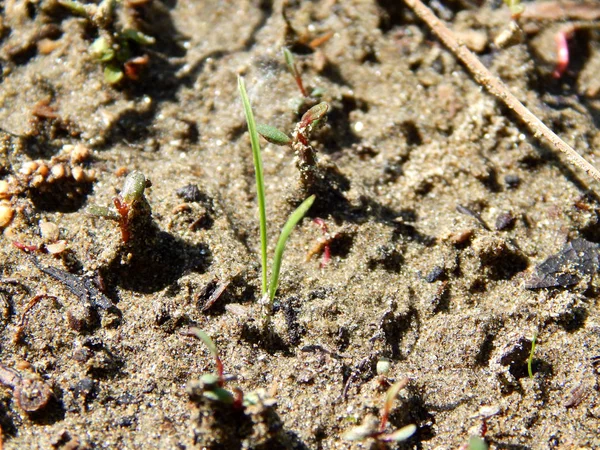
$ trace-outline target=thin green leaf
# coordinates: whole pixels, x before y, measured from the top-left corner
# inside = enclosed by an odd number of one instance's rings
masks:
[[[139,31],[132,29],[127,29],[122,32],[122,36],[135,42],[142,45],[153,45],[156,41],[154,37],[145,34]]]
[[[385,442],[402,442],[410,438],[417,430],[417,425],[411,424],[406,426],[391,433],[380,436],[378,439]]]
[[[262,295],[264,296],[267,292],[267,233],[264,180],[262,163],[259,140],[255,122],[250,102],[246,90],[244,81],[242,77],[238,75],[238,87],[241,97],[248,126],[250,137],[254,163],[259,214],[261,249],[262,275]]]
[[[283,132],[276,128],[272,126],[266,124],[262,124],[258,123],[257,126],[257,132],[266,140],[271,143],[278,145],[289,145],[291,142],[291,138]]]
[[[120,220],[120,216],[110,209],[106,207],[95,205],[89,205],[86,210],[87,214],[92,216],[99,217],[116,221]]]
[[[533,358],[535,350],[537,338],[537,331],[533,336],[532,340],[530,354],[528,360],[528,372],[529,378],[533,378],[533,369],[532,371]]]
[[[273,261],[271,279],[269,286],[269,296],[271,304],[273,303],[278,284],[283,253],[288,239],[295,226],[300,222],[314,202],[315,198],[315,195],[311,195],[292,213],[286,223],[283,227],[276,246]]]
[[[73,13],[84,17],[89,18],[89,14],[85,6],[77,1],[67,0],[58,0],[59,4],[68,9]]]
[[[283,47],[283,52],[286,63],[291,73],[295,78],[299,76],[297,72],[293,55],[287,47]]]
[[[200,329],[195,327],[191,327],[185,334],[197,337],[200,340],[204,343],[209,350],[212,355],[216,358],[218,357],[218,351],[216,346],[210,337],[210,336]]]

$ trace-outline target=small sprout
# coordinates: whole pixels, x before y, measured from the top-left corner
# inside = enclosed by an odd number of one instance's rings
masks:
[[[263,124],[256,124],[257,131],[264,139],[273,144],[278,145],[290,145],[292,141],[290,137],[283,132],[276,128],[269,125]]]
[[[533,358],[535,350],[537,338],[537,331],[533,336],[531,346],[530,354],[528,360],[528,372],[529,378],[533,379],[533,371],[532,367],[533,363]]]
[[[156,43],[156,39],[153,37],[139,31],[132,29],[126,29],[121,33],[121,37],[131,40],[141,45],[152,45]]]
[[[223,365],[219,355],[218,350],[216,346],[210,337],[205,332],[198,328],[192,327],[183,334],[190,336],[196,337],[204,343],[214,358],[217,370],[217,380],[220,387],[224,385],[223,369]]]
[[[394,402],[400,390],[404,388],[408,384],[409,378],[405,378],[393,384],[388,390],[386,394],[386,399],[384,404],[384,408],[381,420],[380,431],[384,430],[386,425]]]
[[[385,429],[393,403],[400,390],[408,384],[408,378],[404,378],[394,384],[388,389],[381,419],[378,427],[377,420],[374,416],[367,416],[362,425],[352,429],[344,435],[344,439],[354,441],[361,441],[370,438],[382,443],[393,442],[401,442],[407,440],[415,433],[417,429],[416,425],[412,424],[406,426],[390,433],[385,433]]]
[[[267,319],[272,313],[272,308],[278,284],[283,252],[288,239],[294,227],[299,223],[313,203],[315,199],[314,195],[307,198],[290,216],[282,230],[276,246],[272,264],[271,278],[267,284],[267,231],[264,182],[261,154],[257,128],[243,78],[238,77],[238,88],[241,96],[250,136],[255,172],[259,213],[260,236],[261,242],[262,284],[262,298],[265,302]],[[269,323],[265,321],[265,326]]]
[[[287,66],[295,80],[298,87],[301,92],[302,96],[308,97],[307,93],[304,87],[301,76],[297,69],[293,55],[290,50],[285,47],[283,49],[284,56]]]
[[[467,450],[488,450],[488,446],[486,442],[482,437],[478,436],[471,436],[469,439],[468,445],[467,446]]]
[[[521,0],[504,0],[504,2],[508,7],[511,13],[511,15],[513,19],[514,20],[518,19],[523,12],[524,12],[525,8],[521,3]]]
[[[100,37],[93,42],[89,48],[90,54],[100,62],[107,62],[112,60],[115,56],[115,52],[106,38]]]
[[[143,197],[146,186],[146,179],[143,173],[137,170],[130,173],[125,179],[121,193],[122,200],[130,206],[134,203],[139,200]]]
[[[300,127],[313,127],[317,126],[319,122],[327,113],[329,109],[329,105],[325,102],[321,102],[308,110],[302,117],[300,123]]]
[[[269,292],[271,307],[273,303],[278,285],[279,275],[283,253],[288,239],[293,229],[302,219],[315,201],[315,195],[312,195],[305,200],[290,216],[288,220],[282,229],[281,233],[276,246],[273,261],[271,278],[269,288]]]
[[[110,64],[104,68],[104,80],[108,83],[113,85],[119,83],[123,79],[124,75],[123,70],[117,66]]]

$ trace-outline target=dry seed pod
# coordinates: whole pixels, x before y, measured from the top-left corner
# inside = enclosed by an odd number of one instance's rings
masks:
[[[14,390],[13,395],[19,407],[25,411],[30,413],[38,411],[45,407],[49,402],[52,396],[52,392],[47,384],[40,380],[34,379],[22,379],[22,381],[16,385]]]

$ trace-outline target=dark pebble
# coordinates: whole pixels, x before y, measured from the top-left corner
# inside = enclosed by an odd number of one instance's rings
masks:
[[[435,266],[424,278],[426,282],[431,283],[432,283],[440,279],[444,274],[444,268],[440,266]]]
[[[504,179],[506,186],[510,189],[516,189],[519,185],[521,181],[519,176],[510,174],[512,175],[506,175]]]
[[[515,221],[515,219],[510,212],[506,212],[498,215],[495,222],[495,228],[500,231],[503,230],[511,229],[514,225]]]
[[[193,184],[189,184],[180,188],[176,191],[177,196],[184,199],[187,202],[199,202],[202,198],[201,193],[197,185]]]

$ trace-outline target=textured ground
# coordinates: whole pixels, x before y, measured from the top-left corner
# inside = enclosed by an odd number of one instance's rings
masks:
[[[41,412],[28,415],[17,403],[10,388],[0,389],[0,420],[5,448],[360,448],[341,436],[369,414],[380,415],[386,384],[375,372],[378,359],[391,359],[390,381],[411,378],[392,409],[390,429],[414,423],[418,428],[406,448],[457,448],[480,431],[482,406],[498,412],[487,421],[489,446],[500,449],[600,448],[598,370],[592,358],[599,355],[598,262],[600,186],[566,165],[475,84],[454,58],[400,2],[367,0],[298,2],[157,0],[118,9],[157,42],[136,51],[150,57],[139,78],[111,88],[104,80],[101,64],[88,53],[98,28],[51,0],[8,0],[1,6],[0,27],[0,193],[5,219],[14,214],[0,237],[0,348],[2,365],[26,377],[41,377],[53,390],[54,400]],[[434,8],[537,115],[595,165],[600,166],[599,33],[582,27],[570,39],[572,62],[560,81],[551,76],[556,62],[554,35],[569,18],[557,22],[524,20],[525,35],[510,46],[495,48],[493,39],[509,27],[509,12],[497,2],[435,1]],[[311,212],[292,235],[285,255],[271,336],[258,332],[260,285],[259,236],[252,159],[236,78],[244,75],[257,119],[290,132],[299,118],[296,108],[300,94],[282,59],[282,45],[291,47],[307,87],[320,88],[331,107],[327,125],[313,137],[326,176]],[[202,343],[180,333],[192,325],[203,329],[218,343],[226,374],[238,376],[228,384],[270,400],[241,412],[189,398],[185,385],[214,369],[213,360]],[[262,142],[271,250],[298,194],[298,175],[292,150]],[[117,223],[87,214],[89,205],[108,206],[121,189],[126,172],[140,169],[153,184],[145,193],[154,220],[125,246]],[[40,270],[13,242],[48,247],[55,253],[32,252],[42,267],[59,268],[83,280],[101,280],[105,294],[119,310],[88,309],[64,284]],[[315,217],[324,219],[331,237],[331,261],[321,269],[321,253],[306,257],[324,237]],[[536,271],[536,266],[571,242],[585,249],[562,255],[553,273]],[[25,306],[37,294],[47,294],[30,311],[19,340],[15,338]],[[202,309],[217,284],[229,281],[223,295],[206,311]],[[539,334],[531,379],[526,372],[533,334]],[[197,196],[182,198],[176,191],[190,183],[198,186]],[[558,286],[530,289],[538,277]]]

